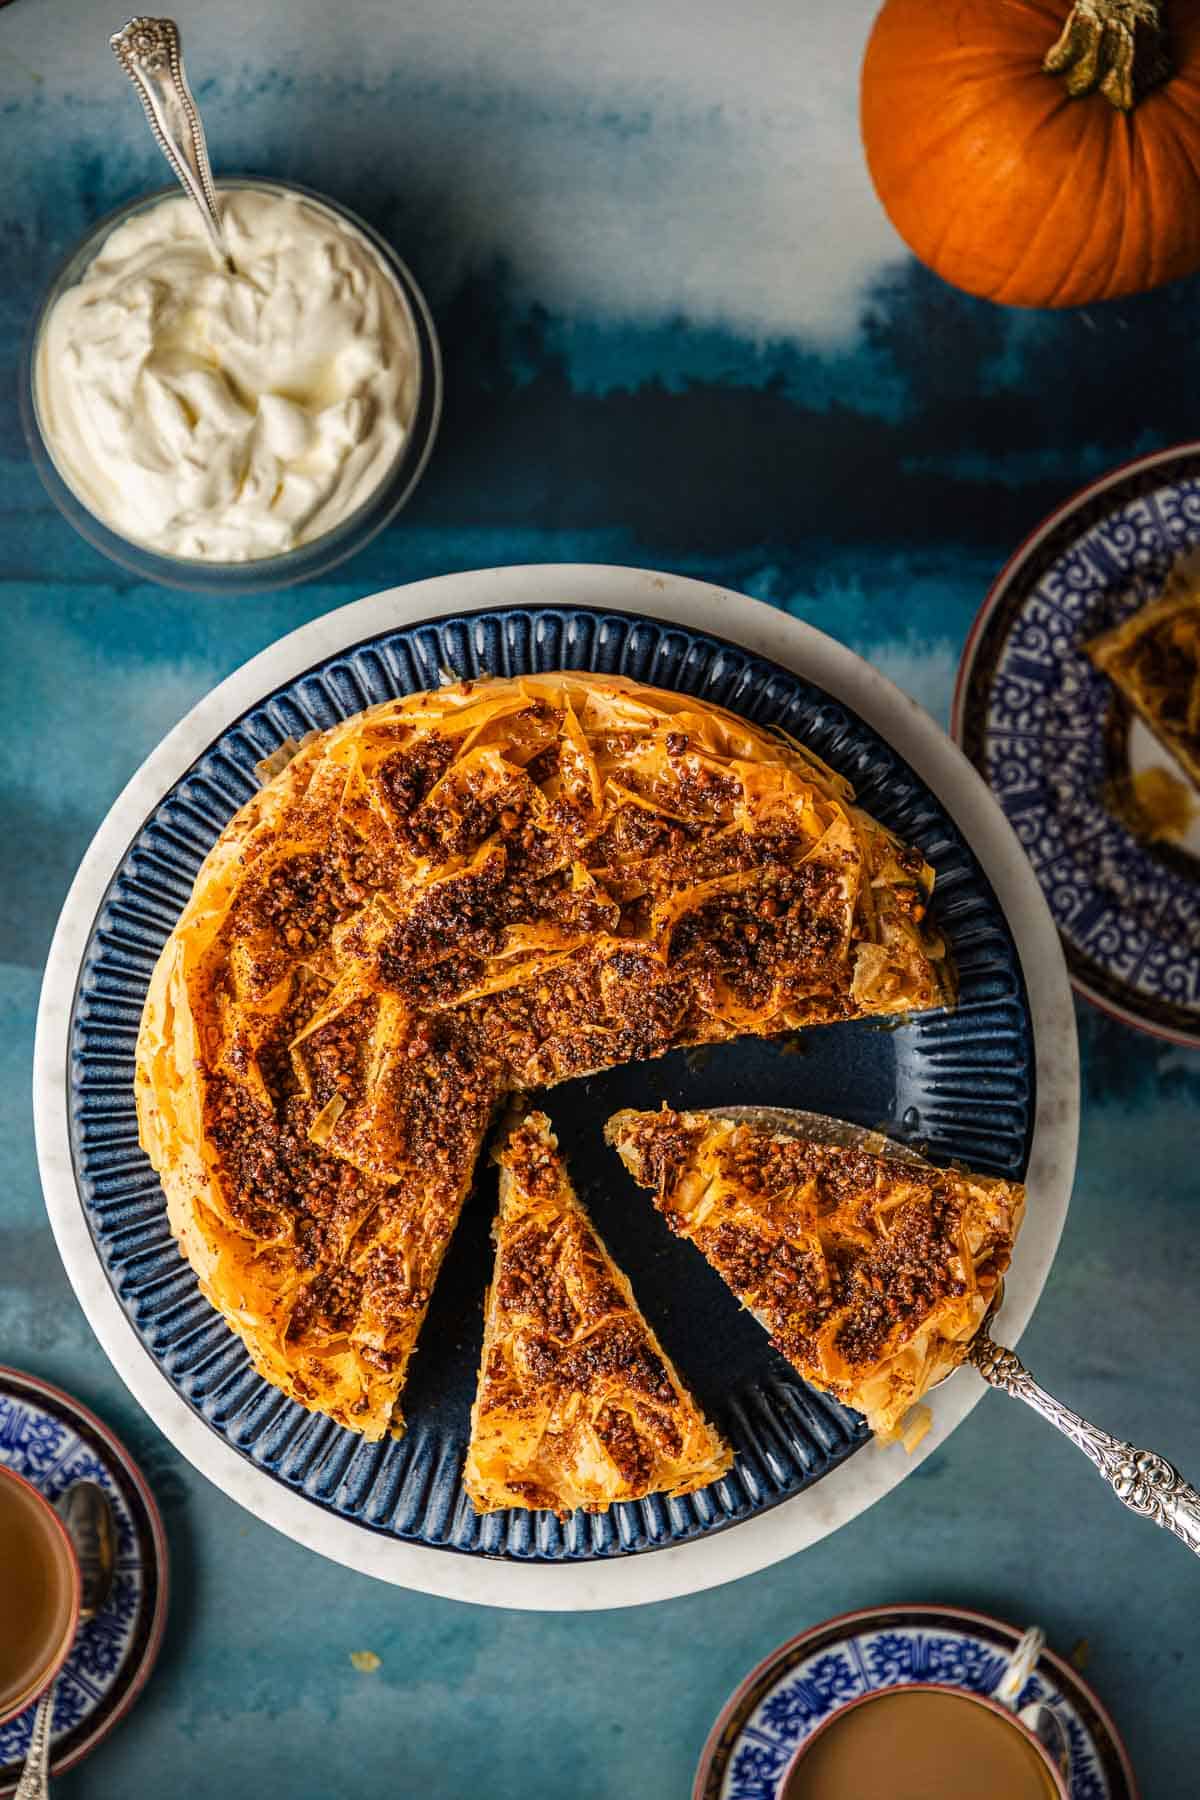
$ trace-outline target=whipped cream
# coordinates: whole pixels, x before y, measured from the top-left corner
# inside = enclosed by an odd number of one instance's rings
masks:
[[[366,238],[335,212],[292,192],[234,187],[220,191],[222,218],[236,273],[215,267],[198,211],[185,196],[165,198],[116,227],[78,282],[55,301],[40,337],[35,374],[40,424],[55,465],[82,503],[116,533],[163,554],[219,562],[249,561],[286,552],[319,537],[355,511],[386,480],[405,442],[418,398],[419,360],[412,317],[399,284]]]

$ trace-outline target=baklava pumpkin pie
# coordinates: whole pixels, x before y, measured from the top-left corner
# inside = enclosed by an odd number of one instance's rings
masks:
[[[933,877],[922,858],[856,808],[850,786],[799,745],[695,699],[608,677],[566,673],[458,684],[382,704],[306,742],[231,821],[208,857],[152,976],[136,1052],[140,1139],[164,1183],[171,1225],[207,1296],[242,1338],[262,1376],[293,1398],[374,1439],[399,1427],[405,1373],[486,1132],[502,1097],[674,1048],[868,1015],[903,1015],[949,998],[948,960],[925,915]]]

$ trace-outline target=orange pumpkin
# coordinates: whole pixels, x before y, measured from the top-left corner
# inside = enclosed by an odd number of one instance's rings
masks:
[[[862,76],[861,124],[870,173],[888,216],[914,252],[942,277],[969,292],[1012,305],[1050,307],[1076,305],[1145,290],[1200,269],[1200,0],[1003,0],[886,0],[868,44]]]

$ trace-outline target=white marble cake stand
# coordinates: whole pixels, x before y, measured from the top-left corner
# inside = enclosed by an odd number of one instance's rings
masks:
[[[646,1554],[580,1563],[516,1564],[406,1543],[334,1515],[256,1468],[194,1414],[152,1358],[116,1298],[97,1254],[76,1188],[68,1139],[67,1084],[71,1009],[80,962],[101,898],[130,841],[169,788],[228,725],[270,692],[321,660],[378,632],[445,615],[494,607],[576,605],[648,615],[724,637],[791,669],[853,708],[908,762],[950,813],[990,879],[1019,951],[1032,1012],[1037,1086],[1036,1120],[1027,1179],[1033,1198],[1007,1282],[1002,1324],[1006,1343],[1018,1340],[1042,1291],[1063,1227],[1073,1179],[1079,1118],[1078,1056],[1070,989],[1059,941],[1044,899],[1011,827],[972,766],[923,710],[853,652],[780,610],[696,580],[604,565],[538,565],[458,574],[384,591],[307,624],[258,655],[204,698],[151,754],[123,791],[97,833],[67,897],[50,952],[39,1011],[34,1062],[34,1105],[40,1170],[51,1224],[74,1290],[101,1344],[133,1394],[180,1452],[229,1496],[287,1536],[350,1567],[403,1586],[474,1603],[529,1609],[584,1610],[644,1603],[694,1592],[755,1572],[818,1541],[888,1493],[948,1437],[986,1391],[972,1369],[959,1372],[933,1396],[934,1426],[914,1454],[867,1446],[810,1488],[766,1512],[707,1537]]]

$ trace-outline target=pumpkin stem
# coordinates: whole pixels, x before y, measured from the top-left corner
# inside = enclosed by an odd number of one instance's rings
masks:
[[[1166,0],[1075,0],[1064,30],[1043,61],[1044,72],[1065,76],[1066,91],[1074,99],[1098,90],[1117,110],[1131,111],[1146,91],[1167,79],[1172,72],[1164,12]]]

